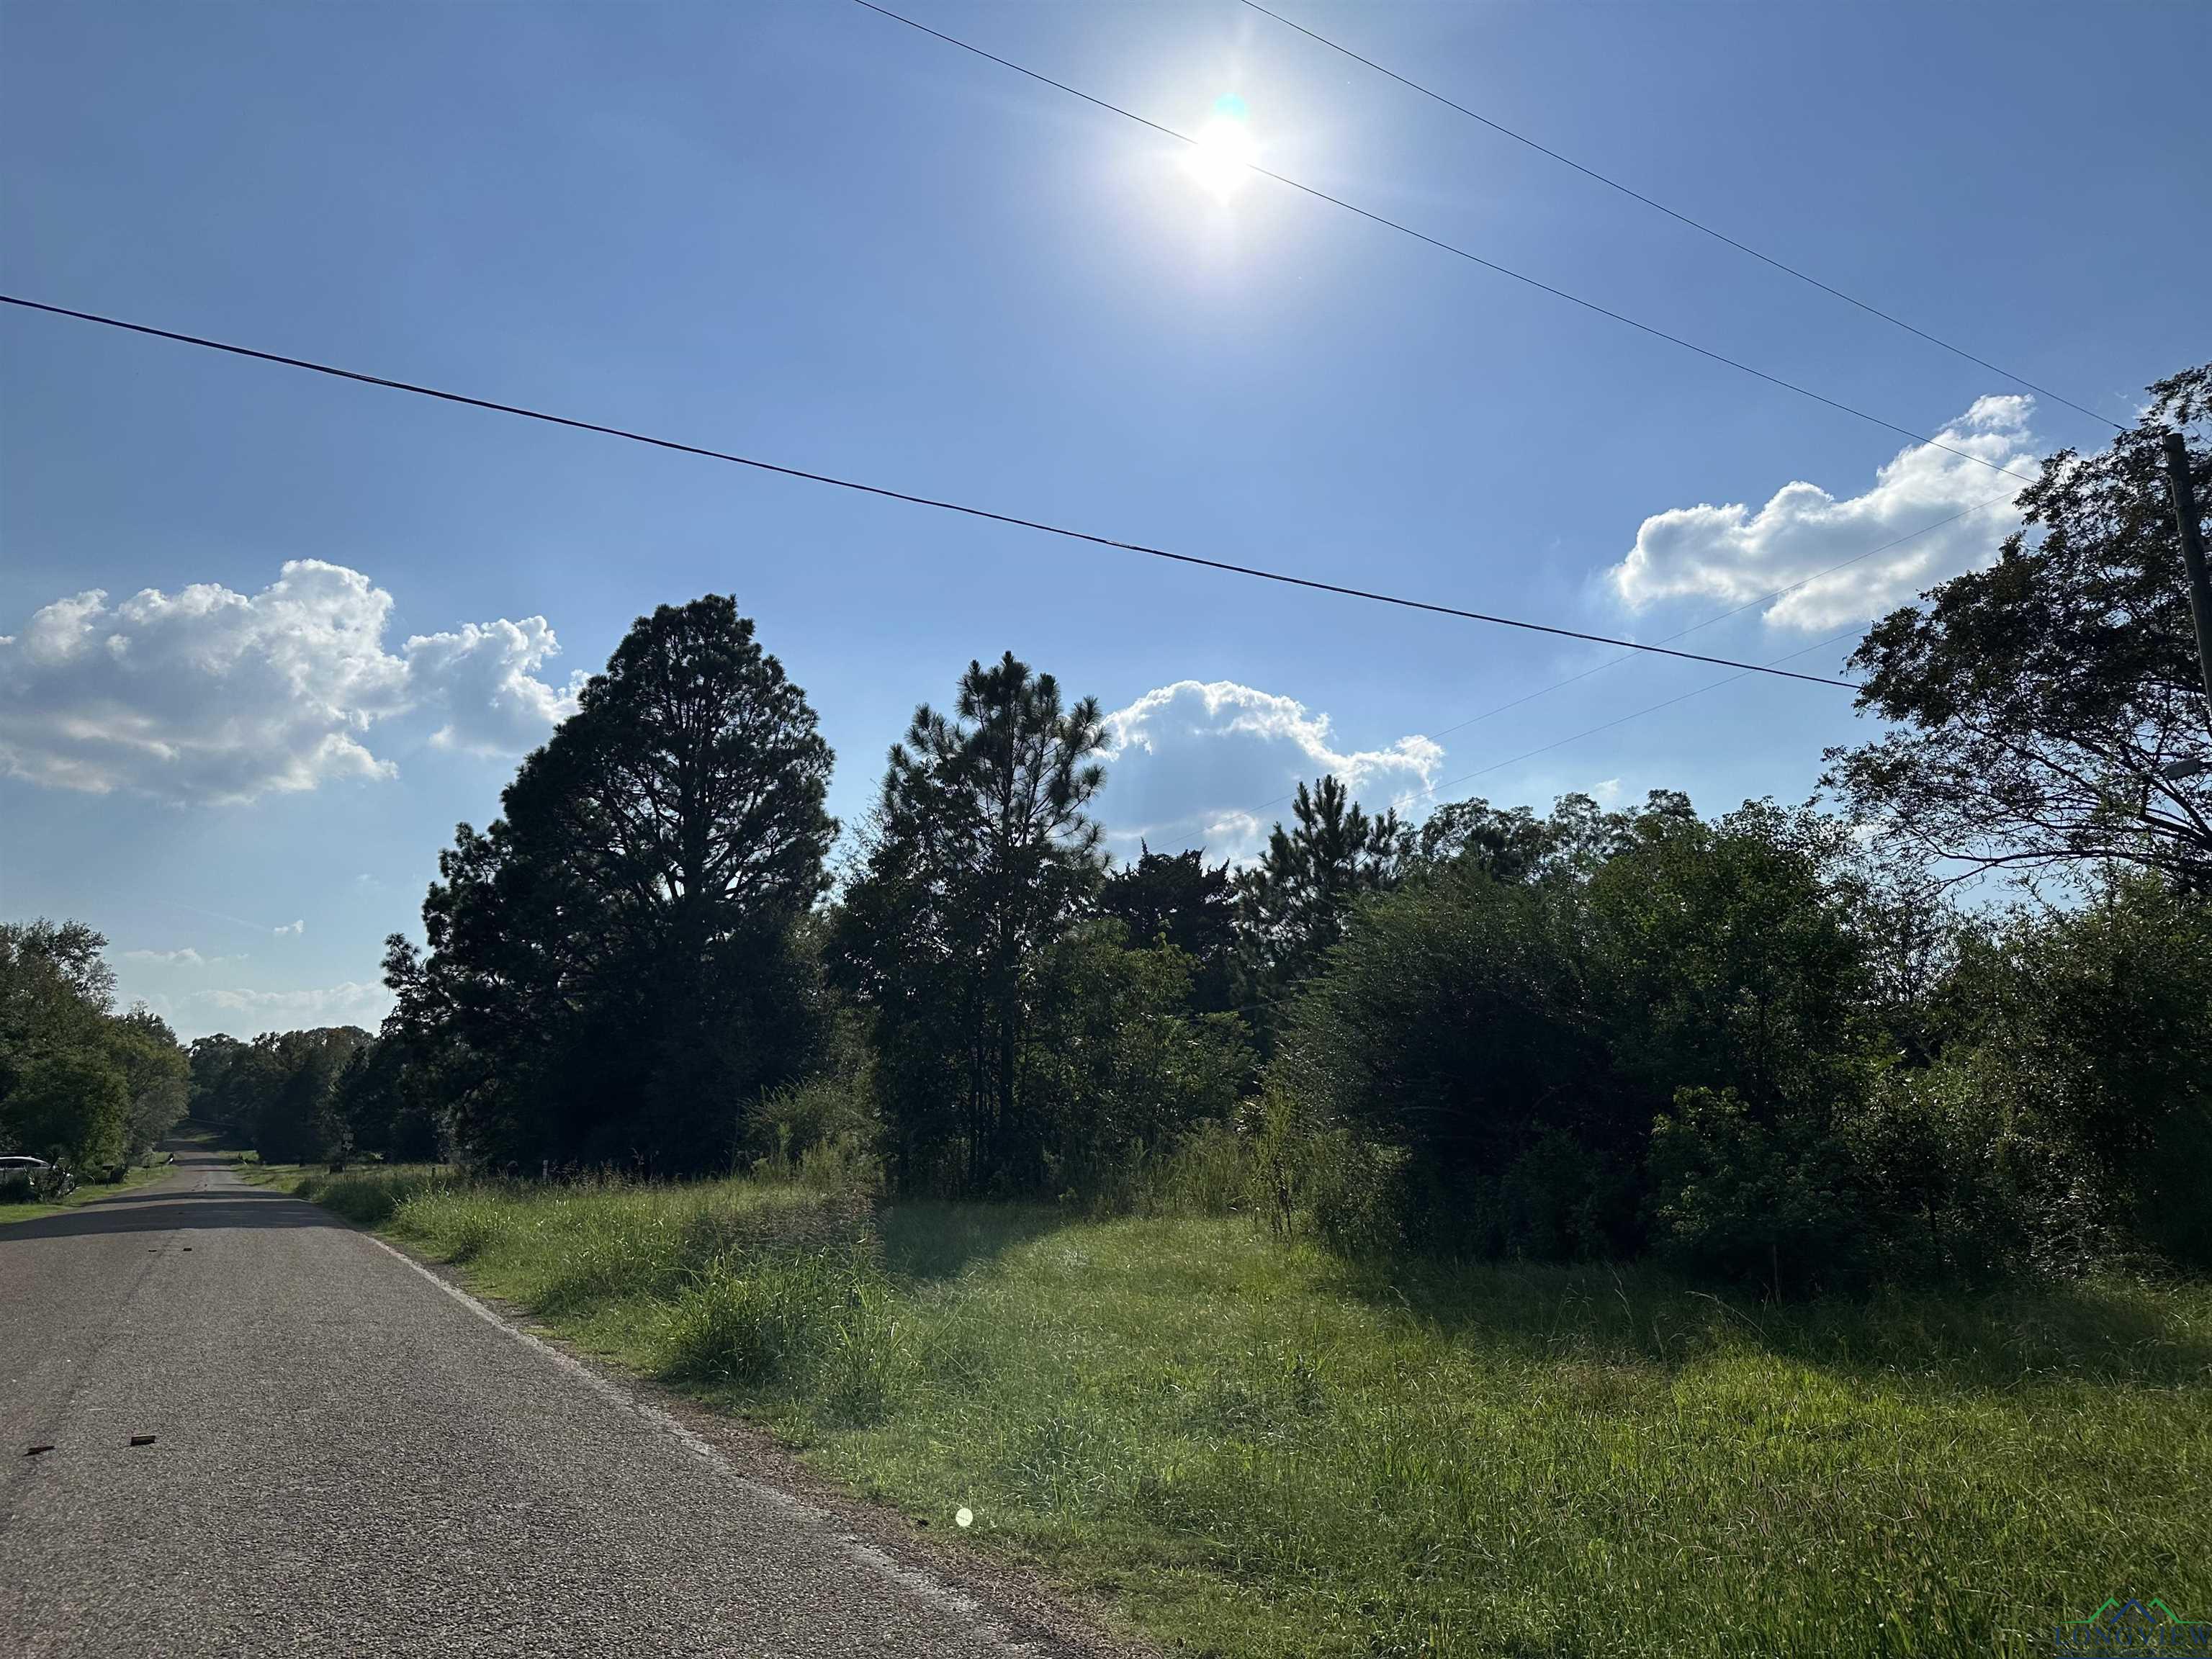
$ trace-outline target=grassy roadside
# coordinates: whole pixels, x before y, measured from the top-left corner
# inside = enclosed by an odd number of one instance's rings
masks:
[[[1534,1267],[1355,1267],[1225,1218],[1089,1221],[1006,1206],[899,1204],[878,1216],[808,1190],[737,1181],[660,1188],[467,1185],[422,1171],[339,1177],[264,1174],[445,1260],[580,1345],[757,1419],[854,1489],[944,1528],[969,1507],[975,1547],[1029,1559],[1075,1591],[1100,1598],[1170,1648],[1220,1655],[1900,1655],[2048,1651],[2054,1623],[2085,1617],[2110,1595],[2155,1595],[2192,1617],[2212,1607],[2212,1563],[2201,1497],[2212,1474],[2212,1288],[2124,1284],[1769,1309],[1729,1305],[1652,1273]]]
[[[173,1166],[166,1162],[158,1164],[134,1166],[126,1170],[122,1179],[114,1182],[89,1182],[79,1185],[58,1203],[0,1204],[0,1230],[10,1224],[44,1218],[151,1184],[173,1173]]]

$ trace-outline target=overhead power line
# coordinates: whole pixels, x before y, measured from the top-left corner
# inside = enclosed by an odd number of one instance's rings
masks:
[[[1668,696],[1665,702],[1651,703],[1587,728],[1529,750],[1525,750],[1505,761],[1492,761],[1487,765],[1480,765],[1472,772],[1464,772],[1455,779],[1444,779],[1442,783],[1431,783],[1426,790],[1418,790],[1406,799],[1419,802],[1424,795],[1434,799],[1446,790],[1457,790],[1462,783],[1472,783],[1481,776],[1488,776],[1492,772],[1503,772],[1510,765],[1519,765],[1523,761],[1533,761],[1538,754],[1550,754],[1554,750],[1563,750],[1570,744],[1577,744],[1587,737],[1597,737],[1598,732],[1609,732],[1616,726],[1628,726],[1628,721],[1638,721],[1648,714],[1655,714],[1664,708],[1674,708],[1674,703],[1686,703],[1694,696],[1702,696],[1711,690],[1721,690],[1721,686],[1732,686],[1748,675],[1725,675],[1723,679],[1711,679],[1701,686],[1695,686],[1676,696]],[[1858,632],[1858,629],[1846,629],[1838,633],[1773,658],[1765,663],[1765,672],[1774,672],[1774,664],[1784,664],[1831,646],[1838,646]],[[1288,802],[1292,796],[1282,796]],[[1444,805],[1442,800],[1437,805]]]
[[[1261,4],[1256,0],[1242,0],[1244,4],[1300,34],[1533,150],[1682,224],[1924,341],[2063,405],[2124,432],[2124,425],[1852,295],[1638,191],[1623,182],[1555,150],[1534,139]]]
[[[1504,759],[1416,791],[1403,799],[1408,804],[1424,799],[1436,799],[1443,793],[1476,779],[1548,753],[1686,702],[1748,677],[1739,672]],[[1859,630],[1855,627],[1770,660],[1765,672],[1773,672],[1773,665],[1800,658],[1853,637]],[[1253,817],[1296,797],[1294,792],[1252,811]]]
[[[1526,751],[1417,792],[1411,799],[1431,798],[1491,773],[1501,770],[1680,703],[1748,677],[1740,672]],[[1857,635],[1856,627],[1770,660],[1761,672],[1776,672],[1775,665],[1839,643]]]
[[[1166,549],[653,435],[630,429],[471,395],[0,293],[0,303],[234,356],[722,462],[753,470],[1167,561],[1285,586],[1496,626],[1578,640],[1832,687],[1857,690],[1851,683],[1370,590]]]
[[[2008,496],[1984,501],[1842,561],[1655,641],[1654,644],[1665,645],[1776,600],[1823,578],[2010,500]],[[1601,672],[1628,659],[1617,656],[1428,736],[1437,738],[1457,732]]]
[[[1794,592],[1820,579],[1920,538],[2009,500],[2002,495],[1981,502],[1815,572],[1796,581],[1768,592],[1729,610],[1703,619],[1653,642],[1663,646]],[[1601,672],[1628,659],[1626,655],[1611,658],[1480,713],[1453,726],[1425,735],[1432,740],[1460,732]],[[1788,661],[1856,633],[1856,629],[1778,659],[1770,659],[1770,664]],[[1293,791],[1253,809],[1253,814],[1267,811],[1296,798]],[[1680,697],[1638,712],[1639,715],[1683,700]],[[1578,735],[1590,735],[1620,723],[1616,721]],[[1713,685],[1729,684],[1731,680],[1722,680]],[[1714,689],[1711,684],[1698,690]],[[1698,695],[1696,690],[1685,696]]]
[[[1889,420],[1620,312],[1259,164],[1243,161],[1246,169],[1320,201],[1637,331],[1866,422],[2027,483],[2038,482],[2034,477]],[[1188,146],[1198,147],[1198,138],[1084,91],[869,0],[852,0],[858,6]]]

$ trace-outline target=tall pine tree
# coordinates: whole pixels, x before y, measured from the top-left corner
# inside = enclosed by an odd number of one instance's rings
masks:
[[[671,1170],[714,1167],[729,1156],[742,1103],[794,1075],[807,1058],[810,999],[790,935],[827,884],[823,863],[836,826],[823,807],[832,757],[805,698],[726,597],[712,595],[641,618],[581,693],[580,711],[526,760],[503,797],[504,817],[481,835],[462,825],[423,906],[430,952],[417,963],[398,940],[386,964],[403,1003],[423,1019],[446,1024],[462,1063],[455,1124],[477,1154],[502,1160],[625,1161]]]
[[[1024,1051],[1048,987],[1042,968],[1048,949],[1097,887],[1103,866],[1099,830],[1083,811],[1103,781],[1103,721],[1094,699],[1066,705],[1052,675],[1037,673],[1008,653],[989,668],[970,662],[951,718],[923,705],[890,758],[862,870],[848,889],[839,926],[839,951],[860,997],[875,1012],[879,1089],[902,1178],[970,1191],[1033,1189],[1045,1176],[1046,1128],[1025,1091]]]
[[[1346,787],[1332,774],[1310,788],[1302,781],[1294,799],[1291,826],[1276,823],[1262,859],[1237,877],[1237,909],[1246,994],[1258,1007],[1259,1029],[1268,1030],[1267,1009],[1318,969],[1323,954],[1340,938],[1346,916],[1358,897],[1395,885],[1412,851],[1413,837],[1392,811],[1373,817],[1352,799]]]

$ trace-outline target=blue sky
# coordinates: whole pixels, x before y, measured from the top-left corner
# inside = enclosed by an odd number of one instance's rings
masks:
[[[9,292],[563,411],[1188,551],[1650,639],[2008,489],[2008,481],[1647,338],[1257,179],[1217,195],[1166,141],[850,5],[8,6],[0,14],[0,272]],[[1508,802],[1684,787],[1705,810],[1811,790],[1822,747],[1862,731],[1842,690],[1745,681],[1510,766],[1514,757],[1722,677],[1720,671],[1639,658],[1461,730],[1462,721],[1612,655],[1588,647],[1294,592],[10,311],[0,334],[0,915],[82,915],[110,934],[124,979],[186,1034],[376,1018],[378,940],[408,927],[454,822],[488,820],[516,757],[641,610],[731,591],[813,700],[840,759],[832,810],[855,822],[915,702],[945,698],[965,661],[1010,648],[1122,715],[1103,816],[1118,835],[1240,850],[1297,776],[1339,763],[1377,803],[1493,766],[1471,789]],[[2195,6],[1308,5],[1291,15],[1503,121],[2118,419],[2151,379],[2204,356],[2207,10]],[[915,16],[1171,125],[1194,128],[1233,94],[1261,162],[1665,328],[2005,463],[2104,438],[2096,423],[1762,268],[1233,4],[913,5]],[[2004,515],[1991,510],[1685,642],[1763,661],[1821,640],[1991,551]]]

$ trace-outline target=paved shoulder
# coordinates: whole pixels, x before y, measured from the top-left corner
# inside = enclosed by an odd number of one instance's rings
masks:
[[[190,1157],[169,1182],[0,1231],[0,1652],[31,1655],[635,1655],[1056,1654],[1077,1651],[1021,1614],[852,1536],[830,1514],[741,1474],[696,1434],[577,1363],[513,1331],[422,1269],[313,1206],[248,1186],[212,1159]]]

